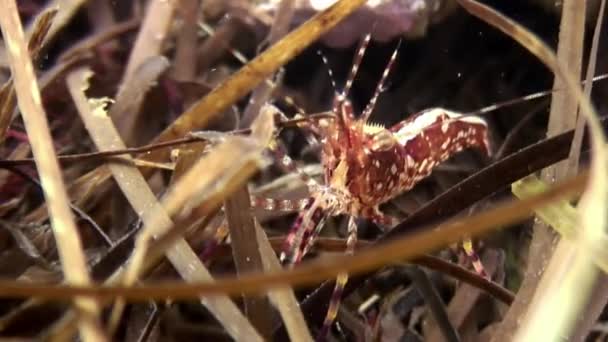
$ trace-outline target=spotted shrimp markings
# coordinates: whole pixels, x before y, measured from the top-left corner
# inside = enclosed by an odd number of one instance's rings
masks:
[[[274,202],[270,199],[266,199],[264,205],[267,210],[274,210]]]
[[[288,261],[297,262],[309,249],[305,245],[312,244],[322,222],[315,218],[317,208],[322,210],[325,216],[333,216],[341,213],[353,216],[367,216],[383,221],[382,215],[376,206],[398,192],[406,191],[430,174],[435,166],[466,146],[478,146],[487,126],[484,120],[477,117],[468,117],[439,108],[434,108],[423,111],[389,129],[367,121],[370,115],[394,57],[390,61],[368,106],[359,119],[355,117],[350,103],[347,99],[365,52],[365,48],[370,39],[368,34],[355,55],[355,60],[343,90],[335,96],[333,110],[338,120],[319,120],[316,125],[322,136],[322,162],[325,168],[326,185],[306,182],[312,195],[309,200],[319,204],[310,206],[304,201],[292,202],[291,207],[298,207],[303,210],[294,224],[294,231],[290,232],[287,239],[289,250],[281,255],[288,255]],[[333,322],[339,301],[332,301],[323,327]],[[356,227],[349,231],[348,244],[356,240]],[[342,289],[347,278],[338,278],[336,289]],[[357,158],[351,158],[351,148],[357,148],[352,155]],[[284,159],[283,163],[295,164],[290,160]],[[351,165],[352,161],[360,164]],[[284,207],[288,202],[281,202]]]
[[[403,144],[407,143],[411,139],[421,136],[422,131],[436,122],[439,117],[443,114],[443,110],[437,109],[432,109],[427,111],[421,112],[413,121],[402,127],[395,134],[397,139]]]
[[[449,139],[448,137],[445,142],[441,145],[441,149],[444,150],[448,147],[451,141],[450,137]]]
[[[449,128],[449,124],[448,122],[445,122],[441,125],[441,129],[442,133],[446,134]]]
[[[456,119],[459,121],[468,123],[473,124],[478,124],[487,127],[487,124],[485,120],[480,117],[476,116],[464,116],[461,114],[453,112],[447,110],[443,110],[445,114],[452,119]]]
[[[413,167],[413,166],[415,162],[412,156],[408,154],[407,153],[406,161],[407,165],[405,166],[411,167],[409,168]]]
[[[394,164],[392,165],[390,170],[393,175],[395,175],[396,174],[398,170],[396,165]]]
[[[426,165],[428,161],[426,160],[428,159],[424,159],[420,164],[418,168],[421,170],[426,168]]]

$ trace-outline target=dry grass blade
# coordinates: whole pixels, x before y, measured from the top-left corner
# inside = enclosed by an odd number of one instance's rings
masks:
[[[264,269],[261,251],[257,243],[258,239],[256,233],[256,229],[251,212],[249,192],[245,184],[241,189],[236,190],[234,196],[226,201],[226,215],[233,243],[233,254],[238,273],[240,274],[255,271],[261,271]],[[260,114],[252,124],[252,136],[260,147],[265,148],[274,134],[274,117],[276,113],[276,109],[270,105],[265,105],[260,112]],[[266,301],[255,298],[247,298],[246,296],[245,301],[248,315],[257,326],[264,327],[264,336],[271,336],[271,324],[268,320],[271,311]],[[259,317],[252,317],[255,315]]]
[[[552,229],[542,220],[537,220],[533,227],[534,235],[529,254],[532,259],[526,270],[525,283],[522,287],[521,300],[526,303],[526,310],[532,308],[529,304],[532,293],[537,294],[543,292],[543,272],[549,272],[552,263],[559,254],[551,255],[554,249],[560,253],[564,251],[563,243],[569,243],[562,240],[556,248],[555,241],[557,237]],[[557,60],[569,67],[575,78],[580,79],[582,66],[583,45],[585,26],[586,3],[575,0],[565,0],[563,4],[559,34],[559,41],[557,49]],[[547,132],[547,136],[553,136],[576,127],[578,107],[576,99],[571,92],[561,92],[553,95],[551,101],[551,107]],[[541,174],[542,179],[547,182],[559,181],[571,174],[576,174],[570,159],[544,169]],[[560,77],[554,77],[554,88],[562,88],[564,82]],[[514,305],[511,309],[512,315],[516,314],[521,317],[519,305]],[[579,115],[578,121],[583,121],[584,115]],[[575,135],[580,134],[575,131]],[[549,261],[549,257],[554,258]]]
[[[293,290],[288,287],[270,290],[268,295],[271,301],[280,313],[289,335],[292,341],[311,341],[313,340]],[[270,273],[280,271],[282,267],[265,233],[256,220],[255,225],[255,230],[264,266],[264,271]]]
[[[587,304],[589,304],[573,330],[572,338],[576,340],[582,340],[587,336],[602,313],[608,299],[608,272],[604,272],[599,277],[594,287],[591,291],[589,298],[595,298]],[[597,12],[596,25],[594,30],[593,39],[586,75],[587,82],[584,87],[585,95],[590,97],[593,86],[593,82],[589,82],[595,73],[600,40],[601,30],[604,20],[606,1],[601,0],[600,6]],[[579,115],[577,121],[574,135],[569,157],[569,170],[570,174],[574,174],[578,171],[582,146],[582,138],[584,134],[586,121],[584,116]]]
[[[183,138],[175,139],[159,143],[152,143],[136,147],[103,151],[58,155],[58,160],[62,163],[70,163],[88,161],[86,160],[112,161],[112,157],[129,154],[143,154],[154,150],[166,148],[178,148],[189,144],[206,143],[206,140],[198,136],[191,135]],[[284,183],[295,183],[295,187],[304,185],[295,175],[286,175],[257,189],[256,192],[276,191],[278,187],[285,186],[290,187]],[[14,159],[10,158],[8,159],[0,160],[0,167],[6,167],[6,168],[23,165],[34,165],[36,161],[32,158],[20,158]],[[320,175],[320,165],[312,165],[305,168],[305,172],[312,175]],[[135,159],[132,163],[144,166],[156,165],[158,166],[163,164],[145,161],[142,159]],[[294,119],[285,122],[277,123],[283,127],[289,127],[293,123],[302,121],[299,119]],[[163,63],[164,57],[154,57],[147,62],[151,63]],[[316,118],[323,118],[328,116],[323,113],[311,115],[305,119]],[[238,131],[233,131],[234,135],[251,133],[250,129],[243,129]],[[139,79],[144,82],[148,81],[155,82],[151,74],[147,74],[147,78]],[[120,107],[119,103],[115,103],[109,111]],[[135,96],[140,96],[139,91],[131,94]],[[140,85],[138,89],[143,90],[147,89]],[[162,71],[159,67],[158,72]]]
[[[78,231],[74,222],[63,182],[61,171],[55,154],[47,120],[41,101],[41,97],[27,48],[25,42],[16,2],[9,0],[2,0],[0,4],[4,10],[0,13],[0,23],[8,52],[19,105],[36,162],[48,208],[52,226],[63,268],[65,278],[69,284],[86,285],[90,283],[90,279]],[[85,341],[96,341],[105,340],[99,319],[100,310],[97,303],[93,299],[76,298],[75,302],[79,310],[81,319],[80,330]]]
[[[260,155],[271,135],[266,133],[265,145],[261,141],[248,138],[236,137],[227,140],[201,159],[185,174],[181,177],[162,200],[162,204],[168,214],[175,216],[177,222],[187,219],[194,208],[203,204],[208,210],[205,216],[207,216],[220,205],[223,200],[246,182],[256,169],[252,164],[257,166],[261,165]],[[124,283],[133,285],[144,265],[144,260],[148,258],[152,252],[157,255],[173,247],[176,241],[182,241],[181,237],[187,225],[177,225],[185,228],[170,230],[171,225],[165,225],[157,220],[158,214],[152,210],[142,214],[153,216],[149,219],[150,225],[145,224],[137,240],[133,255],[125,272]],[[227,329],[235,329],[235,322],[225,322]],[[254,338],[242,333],[242,327],[239,327],[239,337]],[[240,159],[228,159],[228,155],[238,155]],[[272,123],[272,117],[261,115],[260,119],[269,119]],[[208,165],[214,165],[213,170],[209,171]],[[156,244],[151,244],[153,238],[157,240]],[[253,137],[258,132],[254,130]],[[212,300],[206,297],[205,301]],[[256,332],[255,337],[259,338]]]
[[[245,185],[242,189],[237,190],[234,196],[226,201],[225,210],[231,237],[233,256],[238,274],[260,271],[274,267],[280,268],[280,265],[265,235],[255,221],[252,215],[250,204],[250,194],[248,189]],[[292,340],[305,339],[312,340],[298,305],[292,291],[287,290],[274,291],[269,294],[287,327]],[[272,310],[267,298],[245,297],[244,301],[246,313],[250,320],[267,339],[272,336]],[[247,127],[256,120],[262,108],[272,108],[269,106],[263,107],[269,100],[273,88],[264,82],[254,90],[250,100],[244,112],[241,127]],[[293,0],[282,0],[267,39],[268,43],[273,44],[286,34],[293,16],[295,6]],[[267,248],[263,249],[259,241],[264,239],[263,243]]]
[[[245,183],[264,163],[261,155],[273,136],[274,128],[273,116],[275,112],[274,106],[269,105],[263,107],[259,117],[252,124],[250,137],[229,137],[223,142],[216,146],[212,152],[200,160],[171,187],[162,202],[168,212],[176,215],[176,223],[189,221],[193,213],[198,216],[206,217],[220,207],[223,201]],[[175,228],[171,230],[167,229],[162,237],[157,238],[154,244],[150,249],[149,257],[153,260],[171,246],[188,228],[189,224],[177,224]],[[208,165],[214,165],[214,172],[204,172]],[[235,161],[225,156],[240,156]]]
[[[136,168],[118,163],[109,166],[125,195],[136,211],[140,214],[145,227],[139,237],[128,271],[115,274],[110,280],[114,282],[124,280],[124,284],[131,284],[135,282],[140,271],[141,263],[146,255],[148,243],[155,235],[159,235],[174,226],[169,213],[176,212],[176,206],[169,210],[159,203],[143,177]],[[70,75],[68,79],[70,89],[85,123],[99,149],[109,149],[124,146],[118,134],[111,121],[102,108],[97,107],[97,111],[91,112],[88,100],[82,92],[89,72],[84,69]],[[262,340],[255,330],[228,297],[220,296],[201,300],[226,328],[233,338],[238,339],[244,336],[257,340]],[[213,281],[211,276],[184,239],[179,239],[167,252],[167,256],[183,278],[188,281]]]
[[[0,141],[4,141],[9,126],[12,120],[16,102],[15,92],[12,79],[9,79],[0,89]],[[33,32],[28,42],[28,47],[32,60],[36,61],[43,44],[44,38],[46,36],[54,18],[57,12],[56,10],[47,10],[38,15],[34,23]]]
[[[57,11],[57,16],[44,39],[44,43],[45,43],[53,39],[57,33],[66,25],[76,13],[81,6],[87,1],[85,0],[55,0],[48,2],[43,11]],[[32,34],[34,30],[33,26],[29,26],[26,30],[28,37]]]
[[[446,305],[447,306],[444,310],[449,318],[448,322],[462,334],[462,340],[466,341],[471,336],[467,328],[467,324],[475,315],[474,310],[479,304],[484,294],[480,289],[467,284],[463,284],[455,290],[454,295]],[[482,261],[486,270],[491,277],[495,277],[500,266],[501,252],[494,250],[487,250],[482,257]],[[431,321],[426,328],[425,339],[426,342],[442,342],[447,340],[447,338],[443,338],[441,332],[446,336],[447,322],[443,323],[444,327],[440,329],[436,329],[435,325],[442,327],[438,318],[434,317],[436,324]]]
[[[152,55],[141,61],[129,77],[129,82],[123,83],[122,87],[115,100],[116,104],[112,106],[109,112],[110,117],[114,120],[124,116],[131,115],[139,110],[141,104],[146,94],[157,83],[159,76],[171,65],[166,57],[158,55]]]
[[[583,249],[591,245],[583,242],[575,243],[563,239],[558,245],[546,270],[526,314],[522,319],[521,325],[513,341],[530,341],[530,338],[540,338],[548,341],[569,340],[574,331],[580,317],[582,317],[586,306],[591,299],[591,293],[599,274],[599,269],[595,264],[593,258],[589,258],[589,250]],[[547,329],[540,324],[553,324],[553,329]],[[586,241],[584,237],[580,241]]]
[[[148,59],[162,54],[162,45],[168,33],[178,1],[153,0],[148,3],[147,11],[128,61],[122,84],[116,97],[117,100],[124,96],[134,87],[133,81],[136,81],[135,73]],[[138,110],[144,98],[133,100],[132,111],[118,112],[112,112],[111,117],[115,121],[121,135],[128,146],[132,145],[135,138],[134,135],[137,130],[135,126],[138,121],[140,111]]]
[[[215,89],[198,103],[184,113],[157,137],[156,142],[162,142],[180,137],[192,131],[202,128],[209,120],[243,96],[265,80],[268,76],[293,58],[323,34],[329,30],[363,4],[365,0],[341,0],[330,7],[316,15],[261,54]],[[82,205],[93,192],[81,189],[90,189],[88,182],[93,179],[98,192],[110,178],[109,168],[101,167],[82,176],[73,182],[69,190],[74,197],[75,205]],[[39,221],[45,218],[44,208],[39,208],[27,216],[27,221]],[[158,161],[168,156],[167,151],[157,151],[144,156],[149,160]]]
[[[246,185],[234,193],[235,194],[225,201],[225,211],[231,238],[232,252],[235,265],[238,274],[245,274],[248,272],[263,271],[264,269],[261,252],[257,242],[256,233],[256,228],[250,207],[251,198]],[[251,322],[266,339],[271,338],[272,326],[272,310],[270,304],[266,298],[254,296],[244,296],[243,299],[245,312]]]
[[[269,296],[271,300],[278,309],[292,339],[293,340],[312,340],[300,309],[292,289],[278,289],[270,291]],[[249,215],[252,225],[243,228],[251,229],[255,235],[255,242],[248,247],[257,249],[248,254],[255,254],[260,257],[264,271],[276,271],[281,269],[280,264],[266,236],[259,225]],[[262,106],[259,116],[252,122],[252,134],[259,141],[269,141],[274,133],[269,124],[276,113],[275,108],[269,105]],[[249,209],[249,195],[248,191],[244,191],[241,200],[246,208]],[[247,234],[241,234],[240,238],[245,238]],[[243,246],[246,241],[241,241]],[[233,243],[238,243],[235,239]],[[230,223],[230,216],[228,216],[229,221]],[[229,211],[227,207],[227,215]]]
[[[589,99],[585,97],[577,80],[547,46],[531,33],[521,26],[489,8],[471,0],[458,0],[458,2],[470,12],[496,27],[517,41],[535,55],[555,73],[557,77],[561,77],[572,94],[580,105],[581,113],[585,115],[590,128],[590,134],[593,150],[591,169],[591,179],[579,207],[580,219],[587,241],[598,240],[604,233],[607,219],[604,212],[608,198],[608,178],[605,172],[608,161],[605,138],[598,117]],[[571,333],[577,316],[585,303],[584,295],[588,295],[597,278],[597,268],[582,255],[576,252],[575,246],[560,244],[553,256],[547,272],[538,288],[541,289],[528,311],[527,318],[523,320],[516,339],[521,341],[540,340],[558,340]],[[545,329],[549,326],[557,327],[554,329]]]
[[[220,85],[176,120],[172,125],[163,131],[157,140],[162,141],[179,137],[189,132],[203,127],[209,120],[245,95],[262,82],[275,71],[294,57],[318,38],[363,4],[365,0],[355,0],[349,1],[341,0],[309,20],[262,53]]]
[[[282,0],[279,5],[268,35],[266,39],[269,44],[274,44],[288,32],[290,23],[291,23],[295,9],[295,0]],[[255,89],[252,94],[248,104],[243,114],[241,125],[243,127],[247,127],[254,119],[258,114],[263,104],[267,102],[274,87],[269,84],[268,82],[262,84]]]
[[[197,66],[196,44],[198,39],[198,20],[201,13],[201,0],[184,0],[179,2],[177,12],[182,20],[182,25],[178,36],[176,40],[175,57],[175,66],[172,72],[173,77],[177,80],[186,81],[191,81],[195,79]]]
[[[422,232],[378,245],[351,256],[346,255],[319,259],[304,263],[297,268],[264,274],[255,274],[244,276],[239,279],[228,279],[196,284],[169,283],[131,287],[117,286],[49,286],[8,282],[0,282],[0,295],[10,297],[24,297],[37,296],[50,299],[65,299],[77,295],[95,296],[101,298],[114,298],[118,296],[134,301],[171,298],[175,300],[197,297],[203,295],[229,294],[236,295],[241,293],[252,294],[289,285],[307,285],[314,284],[329,278],[334,278],[340,273],[357,274],[389,264],[393,264],[397,260],[407,261],[425,253],[461,240],[463,235],[476,236],[497,228],[530,217],[535,209],[547,205],[555,200],[574,197],[584,191],[590,176],[584,172],[574,178],[554,186],[544,192],[519,201],[511,201],[498,207],[467,218],[452,220],[433,229],[427,229]]]
[[[122,82],[124,85],[128,84],[133,74],[140,65],[150,57],[160,55],[162,46],[169,29],[171,21],[178,1],[153,0],[149,2],[147,10],[128,62],[126,72]]]
[[[604,236],[601,243],[590,243],[584,240],[585,236],[578,226],[578,221],[577,210],[568,201],[562,200],[558,200],[545,207],[539,208],[535,211],[535,215],[540,218],[553,228],[564,238],[572,243],[584,246],[581,250],[585,251],[588,255],[596,264],[600,268],[606,273],[608,273],[608,253],[605,248],[598,249],[599,246],[606,246],[608,243],[608,237]],[[548,185],[532,175],[515,182],[512,186],[512,191],[514,195],[521,199],[540,193],[547,190]]]
[[[563,4],[559,34],[559,42],[557,50],[557,58],[563,65],[567,65],[570,71],[576,79],[580,79],[582,67],[582,61],[586,7],[586,3],[575,0],[564,0]],[[550,137],[575,128],[577,119],[577,99],[569,92],[559,92],[552,95],[549,120],[547,131],[547,136]],[[569,161],[564,161],[543,170],[542,178],[546,181],[552,181],[564,179],[569,173]],[[559,77],[555,77],[553,88],[559,89],[564,87],[564,81]]]
[[[503,333],[512,334],[515,330],[515,326],[528,308],[530,300],[537,290],[542,275],[546,268],[555,247],[556,234],[543,220],[537,220],[534,225],[531,246],[528,252],[528,258],[529,262],[525,270],[524,279],[519,291],[519,295],[514,305],[510,307],[508,314],[495,338]],[[558,58],[562,63],[571,67],[577,79],[580,79],[582,56],[582,45],[584,32],[585,10],[585,3],[576,4],[577,1],[566,0],[562,11],[559,35]],[[569,92],[560,92],[552,96],[550,115],[546,135],[552,137],[574,128],[578,106],[575,98]],[[560,181],[574,170],[569,168],[570,163],[565,160],[542,170],[542,179],[548,182]],[[560,77],[554,77],[554,89],[563,88],[564,82]],[[583,119],[584,115],[579,115],[579,119]]]
[[[89,70],[80,69],[68,75],[67,81],[70,92],[86,127],[93,140],[100,150],[107,149],[124,148],[125,146],[110,119],[111,115],[106,115],[104,106],[109,103],[109,99],[88,100],[83,92],[88,88],[88,79],[92,74]],[[141,190],[147,188],[147,184],[136,169],[128,165],[121,165],[121,163],[112,163],[109,167],[120,187],[138,213],[144,213],[145,208],[151,208],[162,209],[154,197],[149,197],[151,191],[145,193]],[[123,92],[123,95],[112,108],[110,113],[124,113],[131,109],[132,102],[139,103],[137,99],[142,99],[148,89],[162,71],[168,67],[168,61],[160,56],[149,60],[140,67],[133,78],[142,81],[137,86],[129,84],[131,90]],[[119,312],[112,316],[109,329],[112,334],[121,312]],[[118,305],[121,309],[123,305],[121,301]],[[125,161],[133,161],[127,157]]]
[[[29,50],[33,60],[39,59],[38,58],[41,50],[44,45],[44,41],[48,34],[58,11],[55,9],[47,9],[39,14],[34,21],[32,34],[30,36],[28,42],[28,50]]]
[[[452,323],[448,314],[446,306],[440,296],[440,295],[427,274],[421,269],[417,267],[412,267],[409,271],[417,290],[422,294],[425,303],[432,315],[428,318],[431,320],[427,324],[427,326],[432,333],[436,333],[435,341],[460,342],[460,337],[457,328]],[[427,334],[427,340],[432,341]]]
[[[409,262],[413,264],[437,271],[450,276],[458,280],[483,290],[492,296],[508,305],[512,303],[514,297],[513,293],[494,282],[489,281],[462,266],[447,260],[427,254],[417,257]],[[330,252],[344,252],[346,248],[346,241],[342,239],[329,238],[319,237],[316,245],[319,250]],[[283,245],[284,237],[276,237],[268,239],[275,252],[279,252]],[[357,240],[357,250],[371,247],[374,242],[366,240]],[[223,249],[218,252],[227,253]]]
[[[593,82],[590,81],[595,73],[597,61],[597,57],[600,39],[602,25],[604,17],[605,7],[605,0],[602,0],[600,6],[593,36],[593,40],[587,69],[586,80],[584,87],[584,92],[587,97],[590,97],[593,86]],[[579,115],[577,119],[573,140],[570,151],[568,165],[569,163],[569,175],[574,175],[578,170],[579,164],[585,125],[585,116]]]

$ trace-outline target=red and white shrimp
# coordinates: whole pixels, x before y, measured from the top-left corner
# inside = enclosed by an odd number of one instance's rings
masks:
[[[369,103],[361,115],[357,117],[347,97],[370,40],[369,34],[361,43],[343,91],[335,96],[333,109],[334,119],[321,119],[312,129],[319,136],[321,147],[321,159],[324,172],[324,184],[319,184],[307,177],[306,181],[312,197],[304,202],[305,208],[298,216],[286,240],[280,259],[292,265],[299,262],[312,246],[328,216],[350,215],[348,226],[347,253],[353,253],[357,238],[356,218],[365,218],[385,226],[391,226],[395,221],[381,213],[379,206],[400,194],[409,190],[420,181],[430,175],[434,167],[448,159],[456,153],[465,149],[474,148],[486,155],[490,154],[487,123],[479,117],[462,115],[442,108],[435,108],[422,111],[388,128],[368,122],[369,117],[397,56],[398,47],[394,51]],[[340,301],[341,292],[347,280],[347,275],[343,274],[338,278],[320,338],[324,337],[335,318]],[[275,148],[276,157],[285,169],[301,173],[286,154]],[[485,276],[482,266],[469,244],[465,244],[466,253],[471,257],[476,269]]]

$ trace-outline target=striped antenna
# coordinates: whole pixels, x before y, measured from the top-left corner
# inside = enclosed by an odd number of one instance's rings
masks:
[[[286,212],[301,211],[307,208],[312,202],[312,198],[306,198],[293,200],[289,199],[280,199],[251,196],[251,207],[258,208],[270,211],[279,211]]]
[[[556,89],[541,91],[516,98],[498,102],[493,104],[476,110],[463,113],[457,118],[451,119],[425,127],[425,129],[433,127],[437,125],[444,124],[463,119],[483,116],[501,109],[506,108],[527,102],[533,100],[547,97],[558,91],[566,91],[562,88],[556,88]],[[591,81],[592,82],[600,81],[608,79],[608,74],[603,74],[594,77]],[[588,81],[582,81],[581,84],[584,84]]]
[[[401,38],[392,54],[388,63],[384,70],[381,78],[377,86],[373,95],[361,116],[361,120],[366,123],[375,107],[377,100],[379,96],[384,90],[384,85],[393,66],[395,61],[402,42]]]
[[[481,115],[489,113],[497,110],[503,108],[515,105],[526,102],[532,100],[549,96],[558,91],[564,91],[565,89],[557,88],[559,89],[555,89],[537,92],[513,99],[508,100],[500,102],[494,104],[474,111],[468,112],[465,114],[466,116]],[[594,82],[603,80],[608,79],[608,74],[604,74],[593,77],[590,82]],[[587,81],[582,81],[581,84],[587,83]]]
[[[348,77],[344,88],[341,94],[342,99],[346,99],[348,96],[355,78],[362,62],[364,56],[367,48],[371,39],[371,33],[368,33],[361,42],[355,56],[354,57],[353,64]]]
[[[308,175],[305,171],[301,169],[296,165],[294,160],[288,155],[286,150],[283,146],[279,141],[275,139],[275,141],[271,142],[269,148],[273,155],[279,166],[283,171],[288,173],[292,172],[298,175],[310,190],[318,190],[322,186],[314,179]]]
[[[321,50],[317,50],[317,53],[320,57],[326,69],[326,71],[330,80],[334,94],[338,95],[337,94],[337,86],[335,80],[334,74],[332,69],[327,58],[323,53]]]

